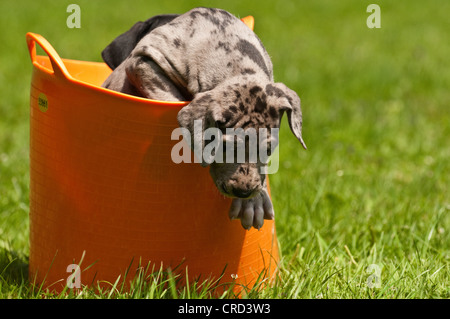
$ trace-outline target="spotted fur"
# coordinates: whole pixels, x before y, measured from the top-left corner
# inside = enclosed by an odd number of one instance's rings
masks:
[[[158,16],[146,21],[152,27],[143,30],[134,27],[122,35],[104,50],[103,56],[114,57],[106,62],[115,69],[102,86],[107,88],[147,98],[171,101],[187,100],[192,101],[179,112],[178,119],[180,126],[189,129],[193,141],[201,140],[201,149],[205,144],[202,138],[194,139],[194,120],[203,119],[203,131],[211,127],[216,127],[223,132],[224,141],[227,140],[226,128],[256,129],[265,128],[279,128],[282,116],[286,113],[292,131],[305,148],[301,133],[302,119],[299,96],[281,83],[274,83],[272,62],[260,39],[240,20],[225,10],[210,8],[196,8],[182,15]],[[209,165],[211,175],[217,187],[224,195],[234,197],[229,213],[231,219],[240,218],[244,228],[248,229],[252,226],[259,229],[263,224],[263,219],[272,219],[274,215],[272,205],[267,190],[265,178],[260,169],[266,163],[231,163],[203,162],[204,167]],[[135,46],[120,43],[128,38],[134,38],[142,36]],[[279,142],[277,138],[269,135],[267,139],[272,146]]]

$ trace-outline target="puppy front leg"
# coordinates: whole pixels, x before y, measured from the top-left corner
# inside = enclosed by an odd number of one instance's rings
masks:
[[[168,101],[182,101],[186,99],[177,87],[168,77],[158,64],[156,63],[150,58],[146,56],[134,56],[127,61],[126,72],[128,79],[142,97],[159,100]]]

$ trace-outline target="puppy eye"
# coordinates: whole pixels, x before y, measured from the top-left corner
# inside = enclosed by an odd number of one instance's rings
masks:
[[[271,156],[273,150],[272,147],[272,142],[270,141],[266,141],[258,145],[258,149],[259,153],[263,152],[262,153],[268,156]]]
[[[215,126],[221,130],[224,135],[225,133],[226,127],[226,123],[228,123],[224,120],[219,120],[215,122]]]
[[[216,121],[216,127],[220,128],[218,129],[222,129],[226,128],[226,126],[233,118],[233,112],[232,112],[229,110],[225,110],[222,114],[221,119]],[[232,107],[231,105],[230,108]]]
[[[270,156],[272,152],[271,145],[270,141],[269,143],[268,141],[267,146],[263,147],[264,150],[268,156]]]
[[[224,126],[226,123],[226,121],[224,120],[219,120],[215,122],[217,127]]]

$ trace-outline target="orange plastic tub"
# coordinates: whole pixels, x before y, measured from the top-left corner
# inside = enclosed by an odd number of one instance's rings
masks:
[[[61,59],[49,43],[40,35],[28,33],[26,37],[33,66],[30,100],[30,235],[29,280],[37,285],[60,291],[66,286],[68,277],[72,287],[80,285],[91,285],[99,281],[114,283],[118,277],[131,279],[139,265],[146,266],[149,262],[157,268],[175,268],[190,279],[222,278],[221,283],[234,282],[251,287],[261,273],[267,280],[275,273],[279,258],[279,254],[274,221],[266,221],[260,231],[243,229],[239,221],[230,221],[227,215],[231,200],[222,196],[215,187],[207,169],[197,164],[175,164],[171,159],[171,148],[180,141],[171,141],[171,133],[178,125],[176,118],[178,111],[189,102],[167,102],[144,99],[108,90],[100,87],[111,71],[106,64],[100,63]],[[43,48],[47,56],[36,55],[36,44]],[[76,277],[70,274],[78,264],[82,274]],[[253,17],[247,17],[244,21],[253,28]]]

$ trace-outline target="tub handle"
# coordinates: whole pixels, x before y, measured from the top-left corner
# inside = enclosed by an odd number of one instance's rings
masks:
[[[26,35],[27,44],[31,59],[32,63],[37,63],[36,56],[36,43],[41,47],[48,56],[52,65],[53,70],[54,74],[58,77],[71,78],[71,77],[64,64],[62,60],[56,51],[46,39],[41,35],[29,32]]]
[[[254,28],[254,17],[252,16],[248,16],[241,18],[241,21],[245,23],[253,32]]]

